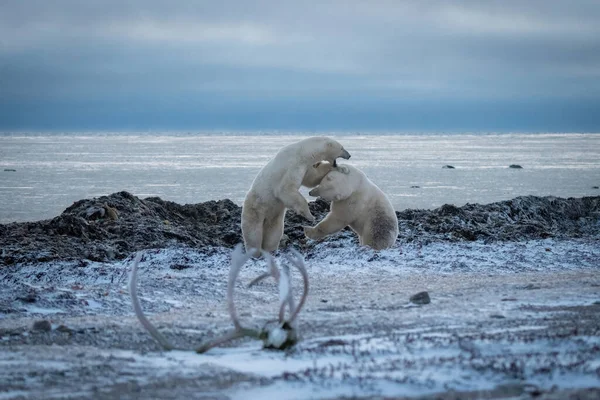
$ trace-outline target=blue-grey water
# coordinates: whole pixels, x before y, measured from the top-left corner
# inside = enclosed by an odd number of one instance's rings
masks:
[[[15,134],[0,136],[0,223],[53,218],[78,199],[100,196],[123,190],[140,197],[156,196],[183,204],[228,198],[240,205],[258,170],[283,146],[306,137],[301,135],[216,135],[122,134],[66,135]],[[594,187],[600,186],[600,134],[394,135],[336,135],[336,139],[353,155],[348,162],[364,170],[371,179],[388,194],[397,210],[409,208],[433,208],[445,204],[488,203],[524,195],[551,195],[563,197],[577,197],[600,194]],[[524,169],[509,169],[509,164],[520,164]],[[443,165],[452,165],[456,169],[443,169]]]

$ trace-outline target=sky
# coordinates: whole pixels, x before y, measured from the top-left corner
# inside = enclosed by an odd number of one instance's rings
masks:
[[[471,132],[518,131],[525,132],[600,132],[600,0],[562,0],[414,1],[392,0],[299,1],[295,0],[220,1],[0,0],[0,131],[78,131],[111,130],[155,131],[168,130],[412,131]]]

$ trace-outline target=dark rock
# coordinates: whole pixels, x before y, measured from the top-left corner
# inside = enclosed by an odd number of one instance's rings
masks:
[[[105,262],[127,257],[132,252],[148,248],[158,248],[176,245],[199,248],[210,246],[232,247],[241,241],[241,208],[229,200],[211,201],[205,203],[181,205],[156,198],[140,199],[126,192],[121,192],[99,198],[79,200],[66,209],[61,215],[50,220],[0,225],[0,246],[4,251],[0,257],[0,263],[8,261],[12,263],[34,261],[49,261],[59,259],[86,259]],[[118,210],[118,219],[109,216],[107,210]]]
[[[592,186],[592,189],[600,189],[600,187],[598,186]]]
[[[491,313],[490,318],[497,319],[505,319],[506,317],[500,314],[492,314]]]
[[[46,320],[38,320],[33,323],[32,330],[35,331],[49,332],[52,328],[50,322]]]
[[[348,344],[349,343],[341,339],[330,339],[326,341],[319,344],[318,347],[322,348],[326,347],[339,346],[344,346]]]
[[[16,172],[16,169],[6,168],[5,170],[4,168],[4,172]]]
[[[519,289],[526,290],[534,290],[541,289],[541,287],[537,285],[533,284],[529,284],[521,287],[519,287]]]
[[[474,240],[497,241],[512,241],[536,239],[552,237],[560,238],[581,237],[598,237],[600,232],[597,228],[600,221],[600,196],[566,199],[551,197],[524,196],[510,200],[484,205],[470,204],[460,207],[445,205],[435,210],[415,210],[409,209],[397,212],[400,233],[399,240],[408,242],[415,241],[423,243],[428,240],[470,241]]]
[[[414,303],[415,304],[422,305],[429,304],[431,301],[428,292],[425,291],[417,293],[410,297],[410,302]]]
[[[445,165],[441,168],[446,169],[455,169],[455,167],[451,165]]]
[[[439,210],[439,214],[443,216],[456,216],[460,214],[461,213],[461,209],[453,205],[447,204],[446,204],[437,209]]]
[[[170,265],[170,269],[177,270],[182,270],[187,269],[192,267],[190,265],[180,264],[172,264],[174,265]]]
[[[95,206],[91,206],[86,209],[85,214],[85,218],[89,220],[95,220],[99,219],[104,218],[105,214],[105,209],[102,207]]]
[[[520,169],[524,168],[520,165],[516,164],[513,164],[509,165],[509,168],[516,169]]]
[[[72,334],[74,331],[70,328],[66,326],[61,324],[55,329],[59,332],[67,333]]]
[[[477,240],[477,236],[474,232],[467,229],[459,229],[454,232],[455,236],[459,238],[464,239],[468,241],[473,241]]]
[[[4,304],[0,304],[0,314],[10,314],[17,313],[19,310],[16,309]]]
[[[181,205],[155,197],[140,199],[126,192],[119,192],[108,196],[77,201],[60,215],[52,219],[34,222],[0,224],[0,266],[26,262],[40,262],[58,260],[88,260],[106,262],[123,259],[132,253],[143,249],[179,246],[202,249],[220,246],[231,248],[242,241],[241,228],[241,207],[228,200],[210,201],[203,203]],[[397,212],[400,233],[398,241],[426,243],[433,241],[510,241],[536,239],[550,237],[599,237],[600,196],[564,199],[553,197],[526,196],[486,205],[470,204],[460,207],[446,205],[434,210],[405,210]],[[284,232],[288,239],[280,247],[289,246],[306,251],[315,246],[317,242],[305,240],[303,225],[314,225],[289,209],[286,215]],[[333,247],[357,244],[357,236],[349,227],[324,239]],[[330,204],[321,198],[308,204],[317,221],[322,220],[329,211]],[[106,216],[105,205],[118,210],[118,219],[111,219]]]
[[[38,297],[36,292],[34,291],[30,291],[30,292],[25,295],[26,296],[17,297],[17,300],[19,300],[26,303],[33,303],[37,301]]]
[[[411,188],[420,188],[420,186],[416,185],[412,185]]]

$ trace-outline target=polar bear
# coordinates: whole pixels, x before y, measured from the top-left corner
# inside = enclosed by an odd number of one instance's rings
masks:
[[[305,235],[309,238],[316,240],[349,226],[358,234],[361,245],[369,246],[376,250],[381,250],[391,247],[396,241],[398,234],[398,222],[396,214],[390,201],[383,191],[378,187],[360,170],[352,166],[345,164],[332,169],[325,177],[317,187],[308,193],[312,196],[317,196],[326,200],[331,201],[330,212],[320,223],[313,227],[304,227]]]
[[[308,169],[302,181],[301,186],[309,188],[313,188],[319,185],[322,180],[333,168],[333,164],[325,161],[321,161],[312,165],[312,167]]]
[[[314,187],[329,170],[326,164],[316,164],[321,161],[328,161],[329,165],[334,166],[337,158],[349,159],[350,155],[339,142],[327,137],[310,137],[282,148],[268,164],[262,168],[254,180],[250,189],[245,198],[242,209],[241,229],[246,250],[255,249],[254,256],[259,256],[261,249],[269,252],[277,250],[281,238],[283,234],[285,212],[288,207],[311,221],[315,219],[311,213],[306,200],[299,191],[300,186],[304,184]]]

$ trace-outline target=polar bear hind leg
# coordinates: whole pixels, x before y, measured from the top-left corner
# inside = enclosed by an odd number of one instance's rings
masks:
[[[256,249],[252,255],[255,257],[259,257],[263,244],[263,232],[264,216],[255,209],[247,207],[243,207],[242,212],[242,221],[241,226],[242,234],[246,251],[252,249]]]
[[[370,223],[367,235],[363,239],[361,244],[369,245],[371,247],[376,250],[386,249],[394,245],[398,234],[397,222],[391,218],[382,210],[376,208],[374,211],[374,216]]]
[[[268,252],[273,252],[277,250],[281,239],[283,235],[284,229],[285,207],[283,210],[274,216],[271,216],[264,221],[263,228],[262,245],[264,250]]]

